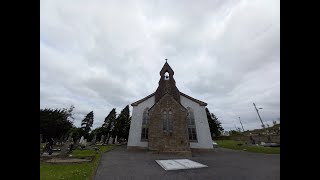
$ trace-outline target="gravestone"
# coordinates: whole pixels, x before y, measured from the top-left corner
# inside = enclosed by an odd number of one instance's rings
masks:
[[[73,133],[71,132],[68,137],[67,141],[71,141],[73,138],[72,139]]]
[[[60,152],[61,155],[66,155],[72,151],[74,146],[72,135],[72,134],[71,132],[71,137],[69,134],[68,140],[66,142],[63,146],[61,150],[61,154]]]
[[[108,144],[112,144],[113,142],[113,138],[114,137],[110,136]]]
[[[252,136],[250,136],[250,140],[251,144],[255,144],[255,141]]]
[[[62,155],[66,155],[72,150],[68,148],[70,148],[70,144],[74,142],[67,141],[63,146],[61,149],[61,150],[60,154]]]
[[[272,143],[271,136],[269,134],[268,137],[267,143]]]
[[[91,142],[91,145],[94,145],[96,142],[96,136],[95,134]]]
[[[40,143],[42,143],[42,134],[40,134]]]
[[[80,140],[79,144],[82,150],[83,149],[86,147],[87,139],[84,139],[83,135]]]
[[[79,144],[81,145],[82,144],[84,140],[84,136],[83,135],[80,139]]]
[[[118,144],[117,139],[117,135],[115,138],[115,144]]]
[[[105,135],[102,135],[101,138],[100,143],[104,144],[105,140]]]

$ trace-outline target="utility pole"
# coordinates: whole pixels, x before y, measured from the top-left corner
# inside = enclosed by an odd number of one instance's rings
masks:
[[[259,113],[257,108],[256,107],[255,103],[253,103],[254,106],[257,113],[262,124],[262,126],[265,130],[265,125],[264,125]]]
[[[244,129],[242,123],[240,119],[240,118],[239,116],[239,120],[241,124],[243,132],[244,132]]]

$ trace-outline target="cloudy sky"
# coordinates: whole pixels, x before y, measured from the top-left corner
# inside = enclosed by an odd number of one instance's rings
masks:
[[[167,58],[168,62],[175,72],[174,79],[179,90],[197,99],[207,102],[209,110],[217,116],[226,130],[234,129],[241,126],[237,117],[241,117],[244,129],[260,128],[261,124],[252,103],[263,108],[259,112],[264,122],[271,125],[273,121],[280,117],[280,5],[278,0],[203,0],[199,1],[187,0],[163,0],[159,1],[147,0],[115,1],[109,0],[41,0],[40,33],[40,108],[68,108],[72,103],[75,107],[75,125],[80,127],[80,122],[88,112],[94,111],[94,128],[101,126],[103,120],[114,106],[119,113],[125,106],[154,92],[158,86],[159,72]]]

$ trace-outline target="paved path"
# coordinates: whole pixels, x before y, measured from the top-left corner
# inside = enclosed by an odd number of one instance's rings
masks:
[[[264,154],[254,153],[218,148],[216,152],[198,153],[193,153],[193,157],[186,158],[203,164],[208,166],[207,168],[180,170],[166,171],[155,162],[155,160],[170,159],[186,159],[183,157],[174,155],[156,154],[149,152],[128,152],[125,145],[103,154],[95,176],[95,180],[124,179],[140,180],[145,179],[150,179],[154,180],[167,179],[178,180],[183,179],[206,179],[223,180],[227,179],[244,180],[276,180],[280,179],[280,154]]]

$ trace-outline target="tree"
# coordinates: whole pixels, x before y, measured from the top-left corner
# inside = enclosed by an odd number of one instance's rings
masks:
[[[107,135],[107,140],[106,142],[108,143],[112,130],[113,131],[116,120],[116,110],[114,107],[109,113],[105,119],[105,120],[102,126],[103,127],[105,131],[104,131],[105,133],[103,134]],[[99,135],[98,137],[100,137]]]
[[[117,136],[117,140],[123,139],[127,140],[129,135],[130,124],[131,118],[130,119],[129,105],[127,105],[121,112],[119,115],[116,119],[116,124],[115,122],[114,130],[112,132],[113,137]]]
[[[88,113],[82,121],[81,126],[82,130],[83,128],[83,133],[82,135],[86,137],[84,138],[87,138],[89,134],[89,130],[90,131],[93,124],[94,119],[94,115],[92,110],[91,112]]]
[[[89,136],[88,141],[90,141],[94,138],[95,134],[97,138],[100,137],[105,134],[105,129],[103,127],[99,127],[97,128],[96,128],[90,132]]]
[[[220,122],[216,116],[207,109],[209,108],[205,108],[207,116],[209,126],[211,135],[212,137],[215,136],[220,136],[224,129],[222,127]]]
[[[42,134],[44,139],[54,138],[59,139],[63,138],[67,133],[73,126],[73,124],[69,119],[70,115],[68,113],[66,109],[54,109],[56,110],[45,108],[47,109],[40,109],[40,134]]]
[[[69,136],[71,132],[72,133],[72,137],[74,142],[81,138],[81,137],[84,133],[82,128],[72,127],[74,128],[71,128],[68,132]]]
[[[232,130],[228,132],[230,133],[229,134],[230,136],[239,135],[242,133],[236,130]]]
[[[74,122],[73,111],[74,107],[75,109],[74,105],[71,105],[69,109],[67,110],[66,111],[68,116],[68,120],[72,122]]]

